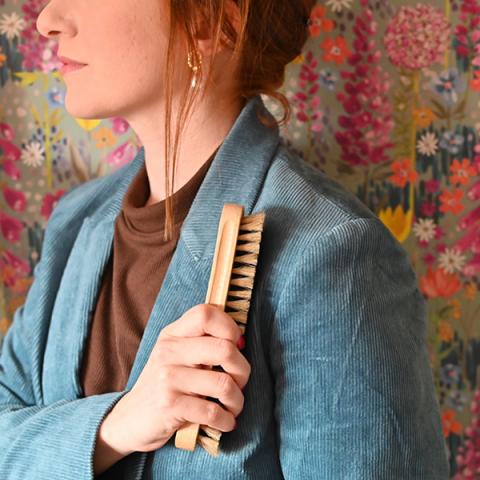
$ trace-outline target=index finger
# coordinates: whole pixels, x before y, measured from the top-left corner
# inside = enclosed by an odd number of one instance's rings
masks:
[[[185,312],[179,319],[164,327],[160,333],[159,338],[163,336],[190,337],[209,335],[229,340],[236,344],[242,334],[241,330],[232,317],[215,305],[205,304],[198,304]]]

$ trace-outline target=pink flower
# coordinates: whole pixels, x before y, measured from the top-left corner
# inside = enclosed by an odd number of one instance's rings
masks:
[[[432,265],[437,257],[434,256],[430,253],[427,254],[423,256],[423,261],[428,265]]]
[[[12,127],[8,124],[6,123],[0,122],[0,135],[7,140],[11,142],[13,141],[14,135],[14,131]]]
[[[447,49],[450,32],[450,26],[444,17],[444,13],[430,5],[424,4],[417,4],[417,6],[402,6],[391,20],[387,27],[384,42],[387,53],[392,63],[396,66],[414,70],[422,69],[437,62],[441,62]]]
[[[111,121],[112,125],[112,129],[115,134],[119,135],[123,134],[127,132],[129,128],[129,125],[127,121],[122,118],[118,117],[114,117]]]
[[[125,142],[125,143],[115,149],[106,156],[106,161],[108,164],[117,166],[119,168],[123,166],[132,161],[135,156],[137,152],[137,148],[129,142]]]
[[[17,243],[20,239],[21,232],[23,228],[23,223],[19,220],[15,218],[8,215],[0,210],[0,229],[5,239],[12,243]]]
[[[292,102],[296,108],[295,115],[297,120],[301,123],[307,124],[309,129],[314,132],[321,132],[323,129],[323,112],[320,108],[321,101],[319,92],[320,88],[319,80],[320,74],[317,69],[318,62],[314,57],[311,51],[306,52],[305,60],[301,66],[299,76],[299,89],[293,97]]]
[[[438,239],[443,237],[444,236],[444,232],[443,228],[439,225],[437,223],[434,236],[438,241]]]
[[[2,251],[0,258],[0,269],[8,265],[14,268],[19,274],[24,275],[28,275],[30,272],[29,264],[24,260],[13,253],[7,249]]]
[[[7,140],[0,139],[0,148],[3,152],[4,157],[8,160],[18,161],[19,160],[21,156],[21,152],[20,148],[19,148],[11,142]]]
[[[23,212],[25,208],[26,204],[26,199],[25,194],[21,191],[16,190],[6,186],[3,191],[4,197],[7,203],[10,207],[12,209],[19,212]]]
[[[21,177],[21,171],[16,165],[13,160],[9,159],[8,159],[4,161],[3,165],[3,169],[6,174],[11,178],[14,180],[19,180]]]
[[[435,179],[431,179],[425,182],[425,189],[427,193],[435,193],[439,191],[440,183],[440,181]]]
[[[427,201],[423,201],[420,206],[420,212],[421,212],[423,216],[430,217],[435,213],[435,204],[432,202]]]
[[[54,194],[48,193],[44,196],[40,211],[40,214],[47,220],[48,220],[60,197],[64,194],[65,190],[61,189]]]
[[[478,200],[480,197],[480,181],[478,181],[472,185],[467,192],[467,196],[471,201]]]
[[[335,137],[342,150],[341,159],[352,166],[374,164],[378,164],[389,160],[386,151],[393,146],[390,137],[393,126],[392,110],[388,94],[391,84],[390,75],[384,71],[378,63],[381,57],[380,52],[369,38],[377,29],[372,12],[366,2],[362,2],[363,9],[356,18],[354,26],[353,54],[347,60],[352,69],[343,71],[341,75],[345,80],[344,91],[337,94],[338,99],[342,104],[346,115],[339,115],[338,120],[339,126],[343,129],[336,132]]]

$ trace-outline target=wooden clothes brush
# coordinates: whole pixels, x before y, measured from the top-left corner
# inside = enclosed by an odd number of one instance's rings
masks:
[[[224,204],[218,228],[215,250],[205,303],[216,306],[230,315],[239,326],[244,335],[252,292],[265,216],[264,212],[259,213],[248,216],[243,215],[243,206],[236,204]],[[219,456],[219,445],[222,432],[205,425],[201,425],[187,422],[175,433],[175,444],[177,448],[193,451],[197,443],[213,456]],[[213,370],[224,371],[220,366],[214,366]],[[212,369],[211,365],[204,368]],[[219,403],[217,399],[212,399]]]

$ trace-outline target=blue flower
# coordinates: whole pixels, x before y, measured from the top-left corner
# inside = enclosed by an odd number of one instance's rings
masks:
[[[442,72],[432,80],[432,88],[435,93],[439,94],[444,101],[448,106],[452,106],[458,102],[458,95],[466,90],[466,83],[459,75],[457,68],[452,68]]]
[[[65,90],[60,90],[55,86],[49,90],[47,96],[49,107],[53,108],[62,107],[64,104]]]
[[[322,85],[331,90],[335,90],[335,83],[337,82],[338,78],[330,69],[322,69],[319,73],[319,80],[321,84]]]
[[[459,153],[462,146],[464,142],[464,138],[460,135],[453,131],[447,131],[443,133],[443,134],[439,144],[441,148],[448,150],[450,153],[455,155]]]
[[[440,368],[440,377],[443,384],[449,387],[455,386],[459,383],[461,375],[461,369],[459,366],[449,363]]]
[[[459,391],[451,391],[448,396],[446,402],[447,405],[454,409],[458,411],[462,411],[464,408],[467,402],[467,400],[466,396]]]

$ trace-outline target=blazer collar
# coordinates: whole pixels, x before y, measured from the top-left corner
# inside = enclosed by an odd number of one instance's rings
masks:
[[[251,215],[280,139],[277,126],[267,127],[261,123],[256,114],[257,109],[272,121],[273,117],[266,108],[260,96],[255,96],[247,102],[215,156],[199,189],[182,226],[178,243],[153,306],[131,370],[126,388],[132,388],[148,359],[162,328],[177,319],[190,308],[205,301],[217,233],[218,223],[224,203],[230,202],[244,205],[244,215]],[[132,162],[124,168],[119,181],[115,181],[113,188],[106,187],[102,194],[107,200],[84,218],[68,261],[63,272],[62,287],[58,291],[51,321],[51,336],[57,339],[45,353],[44,370],[44,395],[47,403],[63,398],[77,398],[83,394],[78,376],[88,337],[90,317],[95,308],[95,304],[105,266],[112,251],[115,219],[121,210],[123,198],[131,182],[145,160],[143,146]],[[62,364],[63,376],[58,376],[58,364]]]
[[[217,233],[217,227],[224,203],[237,203],[244,206],[244,215],[250,215],[264,180],[266,173],[279,143],[280,139],[278,126],[268,127],[261,123],[257,116],[257,111],[272,122],[274,118],[265,105],[260,95],[256,95],[248,100],[219,148],[195,197],[181,228],[180,236],[195,260],[212,259]],[[112,220],[120,213],[123,198],[132,180],[145,161],[143,145],[132,162],[128,165],[117,189],[104,207],[92,215],[93,221]]]

